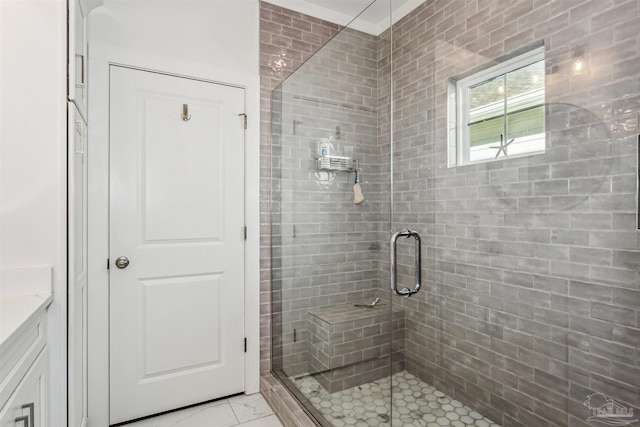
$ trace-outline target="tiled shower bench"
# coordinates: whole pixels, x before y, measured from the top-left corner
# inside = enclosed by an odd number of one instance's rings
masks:
[[[332,393],[390,376],[389,365],[390,347],[393,352],[393,373],[404,370],[404,310],[393,308],[390,327],[388,301],[382,300],[374,308],[356,307],[352,304],[348,304],[311,309],[308,313],[309,347],[309,371],[328,392]],[[391,329],[391,343],[388,335]]]

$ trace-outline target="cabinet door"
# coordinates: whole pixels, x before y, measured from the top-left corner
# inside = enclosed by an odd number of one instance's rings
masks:
[[[46,427],[46,384],[48,380],[47,369],[47,350],[45,347],[16,389],[0,413],[0,427]]]
[[[68,378],[69,426],[78,427],[86,425],[88,408],[87,395],[87,297],[87,145],[86,125],[73,104],[69,102],[68,159],[68,267],[68,326],[68,347],[69,359]]]
[[[84,10],[80,0],[70,0],[69,5],[68,70],[69,77],[68,88],[68,94],[69,100],[75,103],[83,116],[87,118],[87,51],[86,28],[86,22]]]

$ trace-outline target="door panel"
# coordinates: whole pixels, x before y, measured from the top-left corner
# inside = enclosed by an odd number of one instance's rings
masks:
[[[219,332],[220,322],[220,284],[223,275],[210,275],[141,280],[141,326],[143,330],[142,353],[145,369],[143,380],[179,371],[194,370],[220,362],[220,336]],[[174,322],[172,317],[166,316],[165,305],[171,305],[175,311],[175,316],[183,320],[179,323]],[[182,329],[186,325],[200,325],[208,325],[208,327],[188,330]],[[179,352],[171,351],[173,346],[180,348]]]
[[[219,140],[223,137],[212,132],[220,132],[221,110],[222,105],[204,100],[189,103],[191,113],[206,116],[206,121],[193,118],[187,125],[181,120],[170,120],[175,114],[175,101],[161,98],[154,94],[149,94],[145,101],[145,113],[142,126],[148,131],[145,141],[153,141],[142,148],[145,155],[143,167],[144,208],[145,240],[166,240],[219,239],[220,223],[224,218],[221,211],[222,205],[218,204],[224,192],[220,185],[222,181],[220,174],[223,169],[212,167],[211,159],[224,159],[224,145],[214,143],[196,146],[190,142],[197,140],[199,135],[207,135],[211,141]],[[166,121],[164,126],[154,126],[152,122],[160,117]],[[171,141],[183,141],[184,145],[172,144]],[[172,165],[171,169],[165,166]]]
[[[110,137],[110,312],[110,367],[111,423],[121,422],[240,392],[244,390],[244,194],[244,130],[243,126],[244,94],[242,89],[114,66],[111,70]],[[127,257],[130,264],[121,270],[113,264],[118,257]],[[183,116],[184,105],[188,105],[188,114]]]

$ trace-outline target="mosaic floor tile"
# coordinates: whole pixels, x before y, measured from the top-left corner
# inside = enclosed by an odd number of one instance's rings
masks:
[[[383,379],[331,394],[326,391],[312,376],[306,375],[289,378],[321,414],[335,427],[355,426],[360,427],[439,427],[443,426],[464,427],[500,427],[500,426],[427,384],[411,374],[403,372],[392,375],[393,392],[391,391],[388,377]],[[393,400],[393,409],[389,405],[390,395]],[[392,411],[393,420],[389,417]]]

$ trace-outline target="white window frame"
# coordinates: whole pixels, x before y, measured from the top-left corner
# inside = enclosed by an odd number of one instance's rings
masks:
[[[449,138],[448,163],[449,167],[503,160],[506,158],[489,159],[470,161],[470,144],[467,127],[469,120],[469,110],[468,95],[469,89],[479,84],[527,66],[545,59],[545,50],[544,45],[516,56],[457,80],[450,80],[449,85]],[[543,151],[534,151],[507,157],[510,158],[520,157],[543,153]]]

